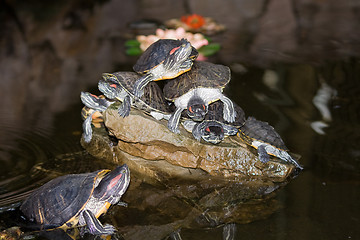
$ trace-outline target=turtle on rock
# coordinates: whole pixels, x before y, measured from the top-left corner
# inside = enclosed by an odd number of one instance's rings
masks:
[[[220,143],[224,138],[226,136],[236,135],[240,127],[244,125],[245,121],[245,114],[241,107],[234,103],[234,108],[236,112],[236,118],[234,122],[230,123],[224,120],[223,115],[223,103],[219,101],[212,103],[208,106],[208,112],[203,121],[197,122],[190,120],[185,120],[182,124],[187,131],[191,132],[196,140],[199,141],[202,139],[207,142],[211,143],[216,144]]]
[[[269,155],[272,155],[281,159],[294,165],[301,170],[304,168],[288,153],[288,150],[280,136],[271,125],[266,122],[260,121],[253,117],[248,117],[244,125],[239,128],[238,136],[243,140],[249,145],[257,149],[258,155],[261,162],[265,163],[269,161]]]
[[[86,226],[86,232],[96,235],[112,235],[116,230],[114,226],[108,224],[102,225],[98,219],[101,215],[106,213],[111,205],[117,204],[126,207],[126,203],[120,201],[120,199],[127,189],[130,181],[130,172],[126,164],[111,170],[101,170],[89,173],[75,174],[65,175],[54,179],[48,182],[33,192],[22,204],[20,209],[27,219],[35,223],[40,225],[41,229],[54,229],[59,228],[64,229],[73,228],[77,226]]]
[[[136,97],[141,97],[144,91],[144,87],[151,81],[155,81],[174,78],[185,72],[190,70],[195,59],[197,58],[198,54],[197,50],[191,46],[190,42],[185,39],[178,40],[170,39],[160,39],[149,46],[139,58],[133,68],[134,71],[142,75],[138,80],[134,82],[133,93]]]
[[[150,82],[144,89],[144,93],[141,98],[137,98],[133,95],[133,91],[134,83],[138,78],[139,74],[132,72],[116,72],[108,75],[108,73],[103,74],[103,79],[99,81],[98,86],[99,90],[108,98],[122,102],[118,110],[119,114],[124,117],[128,116],[130,112],[132,106],[140,110],[141,110],[159,120],[164,118],[169,120],[171,112],[170,107],[167,101],[166,101],[160,88],[155,82]]]
[[[82,111],[82,118],[84,118],[83,126],[84,140],[87,144],[91,141],[92,137],[92,129],[91,125],[94,117],[98,114],[96,113],[101,113],[105,111],[110,105],[114,103],[114,101],[110,101],[103,96],[97,96],[88,92],[81,92],[81,93],[80,97],[82,102],[85,106],[88,111]]]
[[[220,100],[223,104],[223,117],[226,122],[234,122],[236,117],[236,112],[232,101],[222,93],[224,88],[230,81],[231,76],[229,67],[223,65],[200,61],[195,61],[191,70],[172,80],[169,80],[165,85],[163,91],[166,99],[173,102],[176,108],[168,122],[168,128],[173,132],[178,132],[178,126],[182,111],[187,109],[187,115],[195,121],[202,121],[208,111],[208,105],[213,102]]]

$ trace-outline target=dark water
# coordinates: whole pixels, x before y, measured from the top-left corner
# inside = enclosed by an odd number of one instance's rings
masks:
[[[136,195],[154,204],[153,208],[147,208],[137,205],[142,199],[131,198],[128,208],[115,207],[100,221],[112,224],[129,239],[138,239],[136,234],[141,233],[149,239],[165,239],[172,232],[168,229],[180,230],[181,239],[221,239],[229,232],[234,233],[234,239],[265,239],[270,240],[293,239],[360,239],[360,94],[360,64],[358,51],[360,38],[355,27],[359,23],[358,4],[327,7],[318,1],[297,2],[289,6],[280,4],[280,13],[272,12],[281,1],[263,1],[263,6],[249,4],[244,6],[222,1],[220,5],[207,5],[202,1],[176,1],[159,8],[156,1],[106,1],[102,4],[77,1],[73,4],[47,4],[36,1],[32,3],[21,4],[16,1],[0,1],[0,87],[2,99],[0,107],[0,230],[19,224],[14,217],[18,205],[32,190],[53,178],[64,174],[85,172],[115,167],[91,156],[81,147],[80,91],[90,91],[98,95],[96,84],[102,72],[130,70],[137,58],[125,55],[124,41],[134,37],[134,31],[128,29],[128,23],[143,18],[165,20],[177,14],[184,14],[190,10],[214,17],[228,26],[228,31],[213,37],[213,41],[223,44],[220,52],[208,60],[230,66],[232,71],[232,79],[226,93],[250,115],[273,125],[291,151],[301,155],[300,163],[306,168],[300,175],[283,188],[276,192],[276,211],[266,218],[247,223],[228,225],[213,223],[206,227],[176,225],[186,209],[176,208],[178,199],[168,205],[154,205],[166,195],[172,197],[166,184],[157,187],[142,182],[141,177],[132,174],[132,181],[139,185],[135,192],[124,194],[125,201]],[[219,6],[224,7],[223,11],[213,10]],[[168,214],[170,208],[175,214]],[[284,22],[289,24],[281,28]]]
[[[277,194],[276,198],[282,207],[268,218],[250,223],[236,225],[236,239],[359,239],[359,218],[360,208],[358,202],[360,196],[359,187],[359,159],[360,155],[359,142],[359,85],[358,81],[360,64],[356,59],[347,61],[331,63],[316,67],[304,64],[286,65],[280,64],[271,70],[249,67],[246,73],[233,73],[233,80],[227,92],[236,102],[242,106],[247,114],[269,122],[278,130],[291,150],[302,155],[301,162],[305,167],[304,171]],[[81,147],[79,143],[81,135],[80,103],[76,103],[55,116],[54,127],[45,129],[13,125],[9,122],[2,121],[3,138],[6,138],[1,145],[1,162],[0,205],[5,213],[12,204],[17,203],[36,187],[57,176],[70,173],[85,172],[111,166],[89,156]],[[146,211],[117,209],[104,220],[120,228],[125,225],[129,228],[129,223],[134,226],[150,224],[144,222]],[[332,87],[334,91],[327,104],[332,119],[323,120],[321,114],[313,105],[312,100],[322,82]],[[222,239],[224,229],[222,225],[217,227],[202,229],[183,228],[180,235],[184,239]],[[323,134],[316,133],[310,124],[316,121],[323,121],[329,125],[323,129]],[[167,220],[158,213],[160,226],[166,224]],[[8,227],[7,218],[3,216],[0,227]],[[118,211],[122,212],[120,219],[116,217]],[[143,191],[150,191],[145,186]]]

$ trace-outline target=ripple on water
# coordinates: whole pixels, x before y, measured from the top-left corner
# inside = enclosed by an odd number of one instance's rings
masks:
[[[0,192],[0,212],[2,212],[15,207],[37,187],[58,176],[66,174],[92,171],[100,168],[104,168],[104,164],[99,162],[85,152],[81,147],[79,143],[79,136],[58,137],[52,136],[51,130],[35,128],[28,129],[22,126],[13,126],[8,123],[4,124],[1,120],[0,155]]]

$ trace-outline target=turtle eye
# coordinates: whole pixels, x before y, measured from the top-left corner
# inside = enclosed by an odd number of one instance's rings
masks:
[[[207,109],[206,108],[205,105],[202,105],[203,110]]]
[[[192,113],[193,113],[193,110],[191,106],[190,106],[188,110]]]
[[[181,47],[180,46],[178,47],[173,48],[170,52],[170,56],[171,55],[177,50]]]
[[[205,131],[210,132],[210,130],[208,126],[205,130]]]

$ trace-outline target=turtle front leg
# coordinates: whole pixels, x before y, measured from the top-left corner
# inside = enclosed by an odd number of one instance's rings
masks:
[[[83,213],[82,213],[87,226],[87,230],[86,231],[94,235],[109,235],[113,234],[116,230],[117,229],[113,226],[108,224],[102,225],[101,223],[90,210],[84,210]]]
[[[88,143],[91,141],[92,137],[92,126],[91,128],[92,117],[94,113],[93,113],[87,117],[84,121],[82,125],[83,130],[84,140],[87,144]]]
[[[149,73],[139,78],[135,83],[133,93],[136,97],[140,98],[144,93],[144,89],[147,84],[152,81],[154,77],[153,74]]]
[[[205,128],[205,124],[206,123],[202,122],[196,125],[195,126],[193,129],[192,133],[194,138],[199,142],[200,142],[203,134],[203,129]]]
[[[223,118],[228,122],[234,122],[236,117],[236,114],[233,103],[229,98],[223,95],[220,99],[223,103],[224,104],[223,113]]]
[[[127,95],[123,100],[123,101],[119,108],[118,107],[118,112],[120,116],[125,117],[129,116],[129,115],[131,108],[131,99],[129,95]]]
[[[270,159],[268,154],[265,148],[266,145],[264,144],[262,144],[258,146],[257,150],[259,158],[259,160],[263,163],[267,163]]]
[[[168,129],[173,132],[176,133],[180,133],[179,129],[178,128],[179,123],[181,115],[181,113],[183,110],[183,108],[177,108],[176,110],[171,116],[168,122]]]

